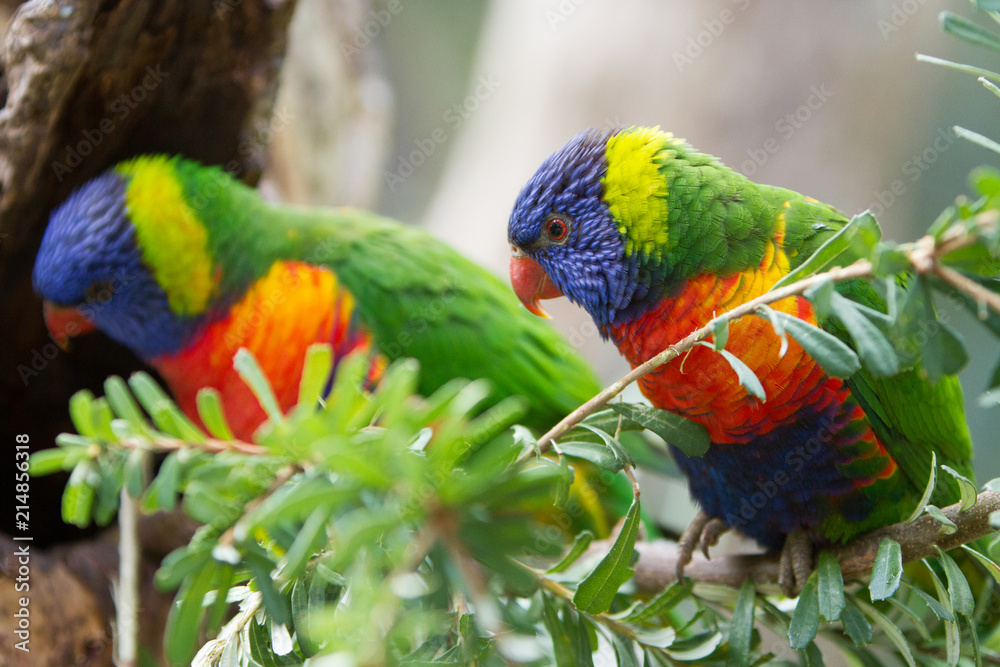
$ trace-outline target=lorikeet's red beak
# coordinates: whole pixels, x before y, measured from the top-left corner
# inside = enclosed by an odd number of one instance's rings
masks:
[[[561,292],[551,281],[540,265],[517,247],[513,247],[509,268],[512,287],[517,295],[528,311],[541,317],[548,318],[548,314],[540,307],[539,300],[562,296]]]
[[[78,309],[56,305],[46,300],[43,304],[43,314],[47,328],[53,340],[66,351],[70,338],[87,333],[95,329],[94,324]]]

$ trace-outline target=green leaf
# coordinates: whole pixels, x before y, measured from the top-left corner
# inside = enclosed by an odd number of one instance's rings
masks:
[[[591,643],[589,629],[585,617],[579,613],[573,626],[575,626],[571,632],[567,633],[571,640],[571,646],[574,664],[583,667],[594,667],[593,656],[593,652],[594,648]],[[571,622],[572,615],[566,614],[564,617],[564,625],[568,626]]]
[[[799,597],[789,626],[788,635],[790,646],[795,649],[803,649],[815,638],[819,620],[818,573],[814,572],[807,581]]]
[[[892,345],[882,332],[849,300],[836,292],[831,297],[831,312],[845,327],[853,340],[862,361],[872,374],[878,377],[886,377],[896,374],[899,370],[899,361]]]
[[[947,579],[948,591],[952,610],[957,613],[972,617],[975,606],[975,601],[967,579],[953,559],[938,547],[936,547],[939,553],[939,559],[944,569]]]
[[[174,664],[189,664],[198,644],[199,629],[205,613],[202,602],[220,572],[221,565],[207,558],[194,576],[185,580],[175,599],[167,619],[164,641],[167,659]]]
[[[784,312],[771,310],[771,323],[780,322],[784,331],[798,342],[801,346],[821,367],[829,375],[839,378],[849,377],[860,368],[860,362],[856,353],[845,343],[832,334]]]
[[[676,638],[676,630],[670,626],[661,628],[648,630],[641,630],[636,632],[636,637],[637,641],[646,646],[654,647],[664,649],[674,645]]]
[[[976,7],[982,11],[1000,11],[1000,0],[973,0]]]
[[[764,317],[769,320],[775,333],[780,338],[779,358],[786,354],[788,347],[788,341],[782,317],[777,314],[781,311],[776,311],[766,304],[762,304],[756,309],[754,314]]]
[[[947,60],[924,54],[917,54],[917,60],[923,62],[956,70],[993,80],[1000,81],[1000,74],[986,69],[972,66]]]
[[[301,379],[299,384],[298,405],[302,409],[314,411],[320,400],[331,373],[332,363],[332,347],[325,343],[314,343],[307,348]]]
[[[993,140],[981,134],[955,125],[953,129],[956,135],[969,141],[981,147],[996,153],[1000,153],[1000,144]]]
[[[617,663],[618,667],[640,667],[636,654],[636,648],[634,642],[615,631],[611,631],[611,637],[617,659]]]
[[[33,477],[48,475],[60,470],[68,469],[74,466],[82,459],[87,457],[86,447],[74,445],[38,451],[31,454],[29,465],[29,474]]]
[[[199,416],[207,429],[212,436],[220,440],[230,441],[234,439],[234,435],[231,430],[226,419],[222,408],[221,393],[213,387],[203,387],[197,392],[196,403]]]
[[[578,586],[573,599],[574,605],[582,611],[593,614],[607,612],[620,586],[632,576],[633,572],[630,565],[640,522],[638,498],[634,498],[625,518],[620,532],[609,552]]]
[[[557,667],[574,667],[573,652],[567,635],[562,629],[558,615],[548,595],[542,595],[543,607],[542,621],[552,641],[553,653]]]
[[[654,618],[668,611],[681,602],[692,592],[693,583],[687,579],[683,582],[674,582],[652,600],[645,604],[641,604],[620,620],[631,623],[642,623]]]
[[[721,632],[710,630],[689,638],[675,642],[665,650],[668,655],[676,660],[690,662],[701,660],[712,654],[722,642],[723,636]],[[672,630],[672,628],[666,628],[663,630]]]
[[[282,423],[284,418],[271,385],[253,354],[246,348],[241,347],[234,356],[233,366],[244,382],[251,390],[270,420],[275,423]]]
[[[577,458],[587,461],[602,469],[617,473],[624,468],[624,462],[619,459],[612,450],[601,444],[591,442],[576,441],[572,442],[559,443],[556,450],[569,457]]]
[[[744,667],[749,665],[749,661],[754,620],[754,605],[756,597],[754,587],[751,581],[747,578],[742,585],[734,609],[730,625],[730,631],[728,645],[727,667]]]
[[[98,476],[93,462],[89,461],[80,462],[73,470],[64,491],[62,499],[62,517],[64,522],[86,528],[90,523],[92,510],[96,494],[93,484]]]
[[[899,587],[902,571],[902,557],[900,544],[890,538],[885,538],[880,544],[876,557],[869,587],[870,596],[872,601],[883,600],[893,595]]]
[[[831,278],[828,277],[806,289],[803,294],[810,302],[813,308],[815,316],[818,321],[824,321],[829,317],[831,310],[831,300],[835,292],[834,282]]]
[[[79,434],[92,439],[97,437],[96,429],[93,422],[93,409],[94,396],[89,390],[83,389],[78,391],[71,396],[69,403],[69,413],[74,426]]]
[[[846,604],[841,616],[841,622],[845,632],[852,640],[855,644],[859,646],[871,644],[873,637],[873,628],[867,619],[851,599],[847,599]]]
[[[794,270],[770,287],[770,291],[831,268],[836,265],[845,266],[862,257],[866,257],[868,253],[857,251],[866,249],[870,251],[881,238],[881,230],[876,219],[868,210],[854,217],[844,227],[831,237],[815,252]]]
[[[956,479],[961,492],[960,511],[966,511],[974,506],[977,498],[977,488],[973,482],[949,466],[941,464],[941,468],[946,472]]]
[[[970,43],[1000,51],[1000,39],[992,33],[963,17],[948,11],[940,12],[939,18],[942,30]]]
[[[817,569],[818,573],[818,588],[819,612],[829,623],[838,620],[845,606],[844,585],[839,562],[831,552],[823,551],[819,556]]]
[[[701,456],[708,451],[710,440],[707,430],[702,425],[678,415],[646,405],[622,403],[613,403],[610,407],[615,412],[651,431],[689,456]]]
[[[724,349],[728,340],[729,332],[729,320],[720,318],[713,321],[713,326],[714,348],[718,351]]]
[[[917,506],[906,521],[913,521],[923,515],[925,509],[936,487],[937,468],[936,457],[936,453],[932,451],[932,457],[928,482],[926,486],[923,494]]]
[[[961,548],[970,553],[989,573],[996,582],[1000,585],[1000,565],[999,565],[985,555],[966,545],[962,545]]]
[[[593,540],[594,534],[588,530],[584,530],[576,536],[574,543],[565,556],[555,565],[547,570],[548,574],[563,572],[581,557],[585,552]]]
[[[125,381],[117,376],[111,376],[104,382],[105,396],[115,414],[126,421],[132,428],[135,433],[147,436],[151,435],[145,418],[131,394]]]
[[[947,517],[941,509],[934,505],[928,504],[925,508],[925,512],[941,525],[938,531],[942,534],[949,535],[954,533],[958,530],[956,524]]]
[[[859,599],[855,600],[865,613],[877,625],[896,647],[899,652],[909,667],[916,667],[913,656],[906,639],[897,626],[876,608]]]
[[[935,598],[919,588],[912,586],[911,590],[926,603],[928,607],[939,619],[951,622],[954,622],[955,618],[951,611],[943,605]]]
[[[968,362],[968,356],[962,336],[945,322],[940,320],[935,320],[928,333],[923,351],[922,362],[923,369],[927,372],[928,377],[934,383],[941,377],[958,373]]]
[[[299,530],[294,541],[282,559],[282,576],[291,578],[299,575],[305,570],[308,560],[327,540],[326,526],[329,515],[329,508],[317,507],[307,519]]]
[[[148,414],[152,417],[158,429],[188,442],[200,443],[205,441],[205,434],[184,415],[176,404],[160,387],[149,374],[139,370],[129,378],[129,384],[134,394]]]
[[[722,355],[736,374],[739,382],[749,393],[757,398],[762,402],[766,402],[766,395],[763,387],[759,379],[753,371],[741,360],[727,350],[718,350],[718,353]],[[713,345],[703,342],[697,343],[714,350]]]

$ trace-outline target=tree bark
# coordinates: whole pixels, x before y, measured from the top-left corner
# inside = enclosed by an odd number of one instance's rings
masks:
[[[270,133],[269,124],[295,0],[33,0],[16,7],[0,46],[0,295],[0,319],[4,324],[0,361],[0,442],[12,453],[16,434],[28,435],[33,450],[51,447],[57,433],[71,429],[66,408],[70,394],[84,387],[98,392],[108,374],[127,375],[142,366],[130,352],[99,335],[78,339],[76,354],[66,354],[48,338],[30,281],[34,258],[50,212],[74,189],[117,162],[143,152],[178,154],[224,167],[252,185],[259,178]],[[65,477],[52,476],[31,481],[29,530],[32,537],[32,649],[52,646],[51,662],[33,651],[30,664],[110,664],[109,618],[113,613],[109,580],[117,566],[117,549],[101,540],[60,547],[58,553],[44,550],[49,545],[87,536],[60,521],[60,499]],[[142,610],[144,644],[155,654],[159,653],[164,608]],[[17,653],[7,641],[0,650],[0,663],[12,665]],[[11,511],[0,532],[15,533]],[[170,596],[149,597],[163,606]],[[11,553],[6,542],[0,545],[0,556]],[[1,570],[0,579],[9,578],[9,569]],[[4,593],[14,587],[4,580]],[[0,607],[11,603],[5,594]]]

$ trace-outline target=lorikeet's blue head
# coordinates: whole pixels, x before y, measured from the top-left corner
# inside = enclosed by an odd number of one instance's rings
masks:
[[[135,206],[146,205],[135,194],[136,172],[155,159],[143,159],[120,165],[87,182],[53,212],[39,249],[33,273],[34,290],[44,299],[47,326],[55,339],[65,343],[66,337],[84,333],[96,327],[145,358],[150,358],[179,348],[191,324],[172,310],[168,294],[150,266],[150,254],[141,241]],[[158,241],[168,247],[170,238]],[[175,256],[171,261],[180,263],[182,258]],[[168,164],[164,158],[157,158],[160,164]],[[152,243],[158,242],[154,233]]]
[[[632,128],[603,132],[591,130],[579,134],[545,161],[520,193],[510,218],[507,236],[512,247],[510,274],[515,292],[530,311],[544,316],[537,300],[564,295],[587,310],[602,328],[627,318],[645,306],[657,279],[648,269],[651,258],[657,261],[661,248],[653,247],[661,228],[665,240],[666,210],[653,210],[647,202],[656,199],[660,155],[672,139],[668,134],[644,128]]]

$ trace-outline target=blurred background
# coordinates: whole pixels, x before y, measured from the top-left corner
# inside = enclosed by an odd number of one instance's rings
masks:
[[[369,208],[423,227],[498,274],[507,274],[506,220],[517,193],[543,159],[583,128],[638,124],[662,126],[757,181],[795,189],[854,214],[871,208],[892,240],[915,240],[957,195],[965,192],[969,170],[996,157],[955,137],[950,128],[957,124],[1000,138],[1000,102],[971,76],[915,61],[915,52],[996,68],[986,54],[940,32],[937,14],[945,9],[975,17],[967,2],[956,0],[844,0],[834,3],[738,0],[600,2],[596,0],[383,0],[299,0],[274,118],[260,136],[271,152],[263,187],[270,196],[303,203],[352,205]],[[962,374],[981,481],[1000,475],[1000,414],[976,406],[997,357],[997,345],[964,313],[942,302],[943,317],[965,334],[973,359]],[[601,341],[585,312],[562,299],[546,304],[553,321],[610,382],[629,370],[611,344]],[[658,491],[661,518],[681,529],[689,516],[684,488],[647,479],[644,492]]]

